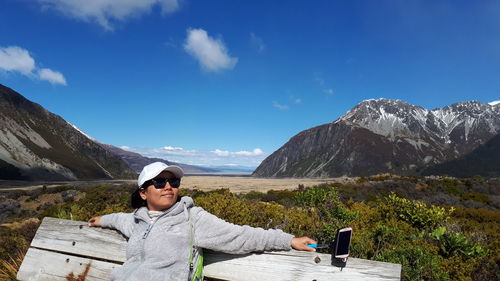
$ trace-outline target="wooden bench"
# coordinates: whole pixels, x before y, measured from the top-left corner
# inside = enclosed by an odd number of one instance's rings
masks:
[[[113,230],[88,227],[86,222],[66,220],[46,217],[41,224],[24,259],[17,275],[18,280],[65,280],[68,275],[72,273],[75,277],[81,274],[88,268],[88,273],[85,280],[109,280],[109,275],[112,269],[122,264],[125,260],[126,239],[118,232]],[[205,251],[205,261],[204,272],[206,277],[224,280],[356,280],[400,280],[401,270],[401,265],[353,258],[349,258],[346,267],[342,270],[331,265],[331,255],[296,251],[286,251],[268,252],[244,255],[232,255],[209,251]]]

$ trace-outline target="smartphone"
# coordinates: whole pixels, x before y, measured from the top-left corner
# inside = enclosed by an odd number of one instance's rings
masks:
[[[335,248],[334,246],[335,251],[333,256],[336,258],[343,259],[347,258],[349,256],[349,252],[350,244],[352,236],[352,228],[350,227],[346,227],[348,228],[339,229],[337,233],[336,238],[334,242],[335,244]]]

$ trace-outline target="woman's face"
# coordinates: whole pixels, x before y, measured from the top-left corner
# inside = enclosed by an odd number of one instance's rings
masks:
[[[177,201],[178,196],[179,188],[172,188],[167,181],[165,185],[162,189],[156,189],[152,184],[146,188],[140,190],[140,195],[142,199],[147,201],[147,206],[150,211],[160,211],[165,210],[169,208],[174,205]],[[155,179],[162,178],[176,178],[172,173],[167,171],[162,171],[159,175],[155,177]]]

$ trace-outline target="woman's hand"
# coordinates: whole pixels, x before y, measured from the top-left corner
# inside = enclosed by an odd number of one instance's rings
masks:
[[[92,217],[88,222],[88,226],[91,227],[99,227],[101,226],[100,219],[101,217],[99,216],[95,216],[97,217]]]
[[[313,252],[317,249],[307,246],[307,244],[316,244],[318,243],[314,240],[308,237],[296,237],[292,239],[291,244],[292,248],[302,251],[309,251]]]

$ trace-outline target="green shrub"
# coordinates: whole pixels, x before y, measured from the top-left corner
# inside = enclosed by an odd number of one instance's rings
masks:
[[[265,193],[254,191],[252,191],[246,194],[241,195],[240,197],[247,199],[260,201],[265,202],[274,202],[289,207],[295,205],[294,199],[296,191],[284,190],[270,190]]]
[[[433,240],[437,241],[439,246],[441,255],[447,258],[454,255],[461,255],[466,258],[473,258],[481,256],[485,254],[485,250],[479,245],[468,240],[463,234],[459,233],[447,233],[445,227],[439,227],[429,234]]]
[[[464,193],[464,191],[460,186],[460,181],[455,179],[448,178],[444,178],[439,182],[441,183],[443,187],[445,192],[452,195],[460,195]]]
[[[318,212],[319,216],[319,230],[317,236],[321,241],[328,243],[335,239],[336,233],[338,229],[349,226],[359,215],[356,211],[351,211],[343,207],[340,201],[338,193],[333,186],[320,185],[308,188],[303,191],[297,192],[294,199],[296,206],[312,208]]]
[[[130,190],[127,188],[121,188],[102,186],[97,186],[85,190],[86,196],[77,202],[69,202],[52,206],[43,211],[38,217],[42,218],[46,216],[61,218],[65,219],[80,220],[86,221],[91,217],[117,212],[131,212],[130,203]]]
[[[196,205],[201,207],[213,214],[229,222],[241,225],[248,225],[256,227],[271,228],[279,228],[287,232],[300,236],[306,235],[314,237],[316,232],[318,219],[318,214],[313,211],[307,209],[293,208],[288,208],[276,203],[261,202],[240,198],[226,190],[224,191],[210,192],[195,199]]]
[[[454,207],[447,210],[445,208],[432,205],[428,205],[420,201],[410,200],[405,198],[401,198],[392,193],[392,194],[382,199],[379,205],[381,213],[388,217],[395,217],[409,223],[415,227],[420,228],[432,229],[440,225],[445,222],[453,211]]]
[[[463,201],[467,200],[471,200],[483,203],[489,205],[487,204],[491,204],[492,202],[488,195],[483,193],[473,192],[469,192],[471,193],[464,193],[460,196]]]
[[[433,249],[429,246],[425,246],[414,243],[404,243],[406,244],[401,244],[394,248],[383,251],[375,257],[376,260],[402,264],[403,268],[402,273],[402,280],[450,280],[448,273],[441,268],[442,259],[439,255],[435,254]]]

